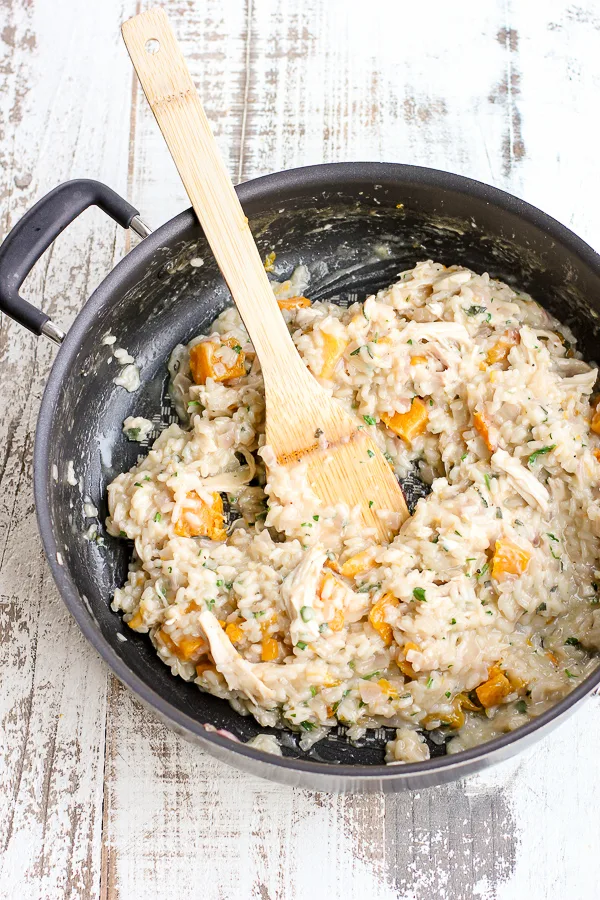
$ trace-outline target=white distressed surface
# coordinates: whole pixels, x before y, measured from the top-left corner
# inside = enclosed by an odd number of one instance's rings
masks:
[[[335,797],[292,790],[250,778],[214,761],[164,728],[111,678],[64,611],[44,563],[35,523],[31,486],[32,439],[39,401],[52,356],[51,349],[3,319],[0,338],[0,898],[164,898],[172,895],[269,900],[482,898],[496,900],[597,897],[600,878],[600,771],[595,763],[600,732],[600,702],[596,697],[550,738],[501,768],[456,785],[390,797]],[[390,0],[167,0],[169,9],[234,179],[247,178],[289,166],[345,159],[378,159],[415,163],[453,170],[503,187],[542,207],[600,248],[596,105],[600,80],[600,13],[596,2],[491,0],[413,4]],[[154,226],[188,205],[172,165],[135,82],[117,29],[121,20],[145,5],[137,0],[1,0],[0,5],[0,238],[40,194],[71,176],[96,177],[128,196]],[[28,280],[25,291],[66,327],[88,295],[130,244],[99,212],[89,212],[65,232]]]

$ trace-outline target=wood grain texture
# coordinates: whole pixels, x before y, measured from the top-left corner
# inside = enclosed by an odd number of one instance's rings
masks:
[[[176,892],[193,897],[307,900],[358,898],[417,900],[589,898],[597,896],[600,782],[596,761],[600,727],[600,700],[593,698],[551,736],[512,762],[460,784],[394,796],[340,797],[296,791],[250,778],[218,763],[169,731],[109,676],[64,612],[43,562],[34,519],[30,466],[36,410],[53,351],[4,320],[0,330],[0,681],[0,898],[163,898]],[[232,177],[247,178],[284,167],[337,159],[387,159],[448,168],[498,185],[542,207],[600,248],[595,107],[600,80],[600,16],[593,0],[523,4],[513,0],[424,5],[344,0],[169,0],[167,7]],[[0,15],[0,234],[45,190],[73,175],[101,178],[130,197],[154,226],[188,205],[140,90],[136,90],[118,31],[120,22],[146,5],[132,0],[107,0],[89,7],[71,0],[2,0]],[[125,249],[125,237],[98,213],[91,212],[67,230],[27,282],[24,290],[66,327],[92,288]]]

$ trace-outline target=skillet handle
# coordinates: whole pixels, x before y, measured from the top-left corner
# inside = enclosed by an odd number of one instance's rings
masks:
[[[47,315],[20,296],[19,289],[36,262],[64,229],[90,206],[96,205],[124,228],[132,227],[142,238],[151,232],[140,219],[138,210],[107,186],[97,181],[86,179],[76,179],[61,184],[39,200],[15,225],[0,246],[0,310],[37,335],[43,334],[60,344],[64,336],[63,332],[52,323]]]

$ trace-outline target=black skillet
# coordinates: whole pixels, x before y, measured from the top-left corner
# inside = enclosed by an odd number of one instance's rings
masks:
[[[263,777],[318,790],[395,790],[428,786],[461,777],[510,756],[563,719],[600,681],[600,668],[548,712],[515,731],[461,754],[445,755],[445,746],[433,744],[431,761],[390,767],[383,766],[383,743],[391,736],[382,729],[354,747],[341,729],[305,753],[293,735],[286,735],[282,759],[242,744],[264,729],[234,712],[228,704],[171,675],[146,638],[132,633],[109,605],[114,588],[124,581],[131,547],[101,532],[104,544],[86,538],[82,496],[91,496],[102,524],[107,512],[105,488],[118,472],[128,469],[144,449],[122,435],[123,418],[133,414],[155,419],[156,431],[175,418],[166,393],[166,361],[173,347],[205,329],[231,301],[192,211],[188,209],[150,235],[135,209],[99,182],[80,180],[61,185],[36,204],[16,225],[0,248],[0,309],[34,332],[60,344],[39,412],[34,459],[35,500],[41,537],[57,587],[81,629],[120,680],[171,727],[226,762]],[[399,272],[428,257],[445,264],[463,264],[527,291],[575,332],[585,359],[597,358],[600,301],[600,257],[568,229],[523,201],[479,182],[436,170],[392,164],[343,163],[292,170],[247,182],[237,189],[261,252],[277,251],[276,277],[285,278],[301,263],[311,271],[310,299],[333,299],[343,304],[390,284]],[[144,238],[110,273],[87,302],[65,337],[54,322],[19,296],[19,287],[37,259],[70,222],[92,203],[99,206],[124,227],[133,227]],[[135,358],[141,369],[141,387],[133,395],[114,385],[115,370],[102,339],[109,331]],[[66,478],[69,460],[82,483],[72,486]],[[201,268],[189,262],[203,259]]]

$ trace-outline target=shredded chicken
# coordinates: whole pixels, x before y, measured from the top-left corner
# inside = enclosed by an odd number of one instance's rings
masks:
[[[206,610],[201,613],[199,618],[200,624],[210,645],[210,650],[217,669],[224,676],[230,690],[238,690],[244,692],[255,704],[275,700],[275,693],[258,678],[255,672],[255,665],[247,661],[237,652],[232,643],[221,627],[216,617],[210,611]]]
[[[529,471],[516,459],[504,450],[498,449],[491,457],[492,465],[506,473],[512,486],[529,505],[537,505],[543,513],[547,512],[549,505],[549,494],[547,490],[538,480],[533,473]]]
[[[318,583],[327,554],[321,545],[315,545],[306,552],[302,560],[283,582],[281,589],[281,595],[287,607],[290,618],[290,633],[292,644],[297,644],[298,640],[310,640],[319,636],[319,625],[313,605],[316,596]]]

